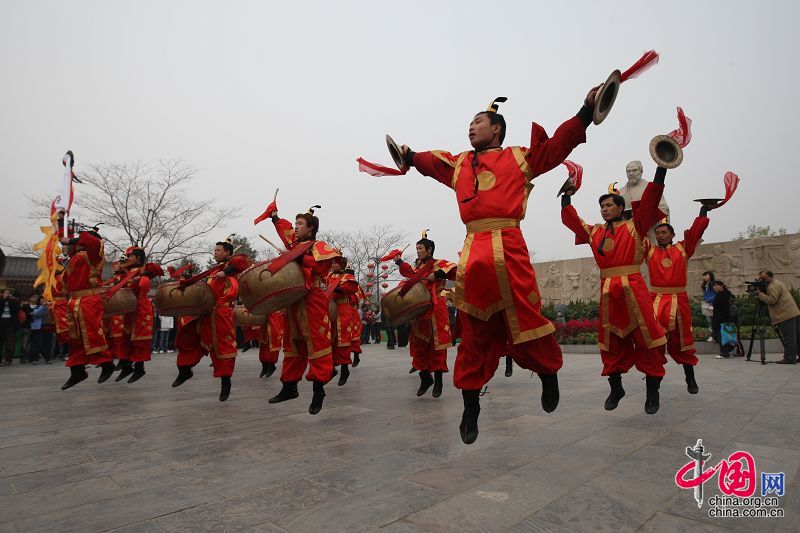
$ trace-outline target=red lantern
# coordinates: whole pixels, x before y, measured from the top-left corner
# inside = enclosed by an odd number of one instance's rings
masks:
[[[381,267],[383,270],[387,270],[389,268],[388,265],[384,264],[382,264]]]
[[[366,292],[365,294],[366,298],[369,298],[373,296],[372,292]]]
[[[370,281],[371,282],[367,282],[366,285],[368,288],[372,288],[374,284],[374,283]]]
[[[388,275],[389,274],[385,273],[381,275],[381,278],[386,279],[388,279]]]
[[[382,283],[381,286],[385,289],[389,287],[388,283],[384,283],[386,282]]]
[[[371,269],[375,267],[375,264],[373,262],[369,262],[367,265],[368,269]]]
[[[366,276],[368,279],[372,279],[374,275],[372,272],[368,272],[366,275]]]

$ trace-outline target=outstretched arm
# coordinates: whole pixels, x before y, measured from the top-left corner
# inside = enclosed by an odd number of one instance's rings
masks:
[[[665,216],[658,207],[663,193],[667,168],[658,167],[655,174],[653,182],[648,183],[642,195],[638,208],[634,213],[634,222],[636,229],[640,236],[645,236],[651,227]]]
[[[272,218],[277,234],[286,247],[289,248],[294,241],[295,232],[292,223],[287,220],[280,218],[276,211]]]
[[[691,257],[693,256],[705,230],[708,226],[710,221],[706,215],[707,209],[704,205],[701,209],[701,214],[697,217],[695,219],[691,227],[684,232],[684,237],[683,244],[687,257]]]
[[[576,210],[571,204],[571,196],[565,193],[561,198],[561,202],[562,208],[561,213],[562,223],[575,234],[575,245],[590,243],[593,227],[588,225],[581,219]]]
[[[458,158],[448,152],[440,151],[414,152],[404,145],[405,160],[407,164],[414,167],[422,174],[433,178],[445,185],[451,188],[453,187],[454,173]]]

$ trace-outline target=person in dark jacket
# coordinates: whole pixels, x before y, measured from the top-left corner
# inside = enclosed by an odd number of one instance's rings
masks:
[[[721,331],[722,325],[733,321],[731,310],[733,303],[733,296],[726,286],[724,282],[720,280],[715,280],[713,286],[715,296],[713,302],[713,330],[718,340],[719,338],[720,354],[716,357],[720,359],[731,357],[730,352],[733,347],[731,344],[725,345],[722,341]]]
[[[18,300],[12,296],[10,289],[3,289],[0,298],[0,349],[3,353],[4,359],[0,361],[0,366],[11,365],[13,360],[15,348],[16,334],[20,327],[19,316],[20,305]]]

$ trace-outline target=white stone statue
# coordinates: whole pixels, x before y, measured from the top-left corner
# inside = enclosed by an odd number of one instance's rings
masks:
[[[647,185],[648,181],[642,178],[643,168],[641,161],[630,161],[626,166],[627,183],[618,190],[625,200],[626,204],[626,210],[632,210],[632,202],[641,200],[642,195]],[[663,195],[659,204],[659,208],[669,219],[669,207]],[[655,242],[654,228],[650,228],[649,235],[651,242]]]

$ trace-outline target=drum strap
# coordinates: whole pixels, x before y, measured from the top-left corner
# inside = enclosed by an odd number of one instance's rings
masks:
[[[280,255],[270,263],[267,269],[273,275],[289,263],[305,254],[311,247],[314,243],[314,241],[306,241],[295,246],[288,251]]]
[[[402,297],[403,296],[410,291],[413,286],[420,281],[429,275],[433,271],[435,264],[435,259],[427,262],[425,266],[415,272],[415,274],[407,280],[403,282],[402,287],[399,293]]]
[[[128,283],[131,279],[140,274],[140,268],[134,268],[129,271],[118,283],[114,285],[110,288],[102,295],[105,300],[112,298],[111,297]]]

